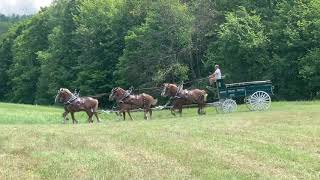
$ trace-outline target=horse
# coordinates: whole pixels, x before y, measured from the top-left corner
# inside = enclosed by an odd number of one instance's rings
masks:
[[[96,118],[98,123],[100,122],[97,112],[99,102],[95,99],[90,97],[79,97],[79,96],[72,93],[67,89],[65,88],[60,88],[55,98],[55,103],[59,102],[64,104],[64,108],[65,112],[63,114],[64,122],[65,124],[67,119],[68,120],[67,116],[70,112],[73,122],[73,124],[79,122],[75,119],[74,114],[75,112],[84,111],[87,113],[88,117],[88,121],[89,123],[93,123],[93,119],[92,118],[94,114]]]
[[[198,104],[198,111],[197,111],[199,115],[205,114],[204,110],[202,109],[205,107],[206,103],[207,95],[206,91],[198,89],[194,89],[190,90],[183,89],[183,87],[181,84],[179,87],[175,84],[164,83],[163,85],[163,89],[161,95],[163,97],[169,97],[172,101],[173,106],[171,109],[171,114],[176,115],[175,112],[177,109],[180,116],[182,115],[182,111],[183,105],[188,105],[194,103]]]
[[[118,107],[119,112],[123,114],[123,118],[125,121],[125,112],[127,112],[131,120],[133,120],[132,116],[131,118],[130,110],[141,108],[144,109],[144,120],[148,120],[147,112],[148,113],[149,111],[149,116],[151,120],[152,115],[152,111],[151,107],[156,105],[157,101],[157,99],[155,99],[151,96],[145,93],[144,93],[137,95],[133,95],[129,92],[119,87],[117,87],[112,89],[108,99],[111,101],[116,100]]]

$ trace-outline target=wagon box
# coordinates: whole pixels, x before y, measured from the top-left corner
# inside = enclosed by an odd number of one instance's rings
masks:
[[[265,81],[259,81],[245,82],[228,84],[224,84],[224,80],[223,79],[219,79],[217,83],[218,90],[220,98],[225,98],[240,97],[244,97],[249,96],[258,91],[263,91],[269,94],[269,95],[273,95],[272,84],[273,83],[269,80]]]
[[[232,99],[239,98],[243,98],[246,104],[250,110],[265,110],[269,108],[271,103],[271,99],[270,96],[273,95],[273,88],[271,80],[261,81],[243,82],[239,83],[225,84],[223,79],[219,79],[216,84],[217,86],[217,92],[220,104],[217,108],[218,111],[227,112],[231,112],[235,111],[236,107],[236,102]]]

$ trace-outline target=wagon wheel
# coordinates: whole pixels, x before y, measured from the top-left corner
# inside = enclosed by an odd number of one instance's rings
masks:
[[[249,108],[250,110],[259,111],[266,110],[270,107],[271,103],[271,99],[268,93],[267,93],[263,91],[258,91],[254,93],[248,98]]]
[[[236,111],[237,107],[237,105],[235,101],[231,99],[226,99],[221,105],[222,112],[225,113],[231,113]]]

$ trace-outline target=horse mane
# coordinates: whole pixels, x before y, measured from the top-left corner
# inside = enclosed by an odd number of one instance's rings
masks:
[[[63,91],[69,94],[74,94],[72,93],[71,92],[71,91],[65,88],[61,88],[62,90]]]
[[[120,87],[117,87],[116,90],[126,91],[122,88]]]

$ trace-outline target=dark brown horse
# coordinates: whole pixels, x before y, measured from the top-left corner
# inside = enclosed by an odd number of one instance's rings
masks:
[[[150,120],[152,116],[152,111],[151,107],[155,105],[156,105],[157,101],[156,99],[149,95],[144,93],[137,95],[132,95],[127,91],[119,87],[115,87],[117,88],[113,88],[109,96],[109,100],[112,101],[112,100],[116,100],[120,114],[122,113],[123,115],[124,121],[125,119],[125,112],[127,112],[131,120],[133,120],[130,113],[130,110],[137,109],[141,108],[144,109],[144,119],[148,120],[147,114],[149,111]]]
[[[195,103],[198,104],[198,114],[201,115],[206,113],[203,110],[206,104],[207,93],[203,90],[197,89],[187,90],[183,89],[183,86],[179,86],[179,87],[175,84],[170,84],[166,83],[162,86],[164,86],[161,96],[165,97],[169,97],[172,101],[173,107],[171,108],[171,112],[174,116],[177,109],[181,117],[183,105],[187,105]]]
[[[70,92],[69,90],[61,87],[57,94],[54,102],[60,102],[64,104],[64,107],[65,111],[63,114],[64,119],[64,123],[66,123],[68,113],[70,112],[73,122],[74,123],[78,123],[74,116],[74,113],[77,112],[81,111],[85,111],[89,117],[88,120],[89,123],[93,123],[93,119],[92,118],[94,114],[97,119],[97,122],[100,122],[99,118],[97,114],[98,104],[98,100],[94,99],[90,97],[79,97]]]

